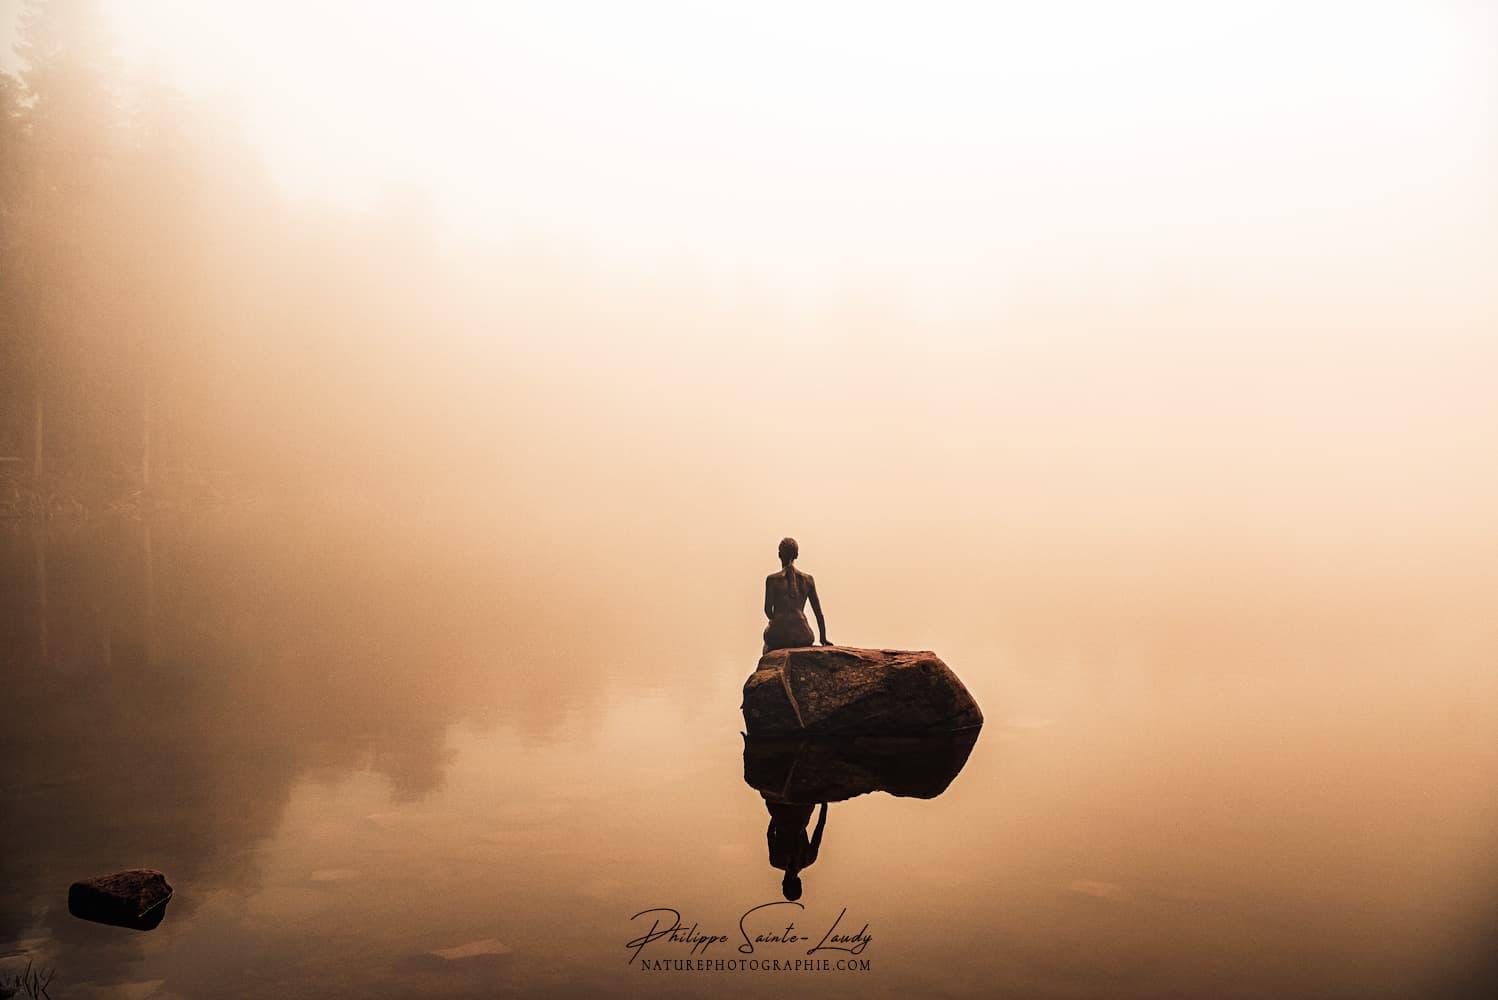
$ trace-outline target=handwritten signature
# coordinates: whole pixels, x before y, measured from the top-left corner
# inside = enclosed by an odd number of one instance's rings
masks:
[[[624,944],[631,953],[627,964],[632,964],[646,947],[658,942],[689,947],[691,955],[706,954],[714,945],[728,945],[731,936],[702,929],[697,922],[685,927],[680,911],[669,907],[654,907],[637,912],[630,918],[632,922],[646,916],[651,917],[651,929]],[[776,915],[772,924],[770,910],[776,907],[789,906],[805,911],[804,903],[789,901],[775,901],[753,907],[743,913],[738,920],[737,952],[744,955],[755,955],[757,946],[794,945],[811,942],[816,935],[799,930],[793,919],[780,927],[779,920],[784,914]],[[860,956],[872,940],[867,921],[857,933],[839,932],[847,913],[845,906],[832,923],[806,951],[807,955],[835,951]]]

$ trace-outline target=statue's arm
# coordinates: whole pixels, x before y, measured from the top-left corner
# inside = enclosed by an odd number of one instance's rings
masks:
[[[774,606],[771,579],[767,577],[765,585],[764,610],[767,619],[773,619],[774,615]]]
[[[817,623],[822,645],[826,646],[831,644],[827,638],[824,617],[814,579],[810,579],[809,598]]]
[[[827,815],[827,803],[820,803],[820,813],[810,844],[810,852],[813,859],[815,858],[818,852],[826,821]]]

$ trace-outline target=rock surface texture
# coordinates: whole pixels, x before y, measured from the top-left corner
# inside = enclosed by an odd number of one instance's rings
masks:
[[[957,732],[981,726],[984,717],[973,698],[952,670],[930,651],[875,650],[840,647],[807,647],[766,652],[744,686],[742,708],[748,734],[865,735],[912,735]]]
[[[144,930],[152,929],[160,923],[173,890],[161,872],[153,869],[132,869],[76,882],[70,886],[68,899],[69,911],[75,917],[95,922]]]

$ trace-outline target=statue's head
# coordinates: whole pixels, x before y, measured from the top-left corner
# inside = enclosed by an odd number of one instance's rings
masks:
[[[784,877],[782,883],[783,893],[787,901],[796,901],[802,896],[802,885],[799,875],[788,873]]]
[[[799,556],[799,549],[798,544],[794,538],[787,537],[782,539],[779,545],[779,557],[782,562],[793,561]]]

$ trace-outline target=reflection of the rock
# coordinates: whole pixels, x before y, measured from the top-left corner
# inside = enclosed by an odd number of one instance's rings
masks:
[[[807,737],[792,739],[745,736],[744,780],[762,795],[770,816],[767,837],[770,866],[783,871],[782,890],[787,900],[798,900],[802,894],[801,872],[817,860],[827,819],[828,805],[880,790],[896,796],[929,799],[941,794],[963,768],[981,730],[975,729],[960,733],[918,737]],[[819,813],[814,831],[808,836],[807,829],[814,811]]]
[[[746,783],[774,801],[807,804],[843,801],[869,792],[883,791],[895,796],[931,799],[943,792],[964,766],[981,730],[973,730],[960,733],[917,737],[867,737],[776,739],[745,737],[744,776]]]

